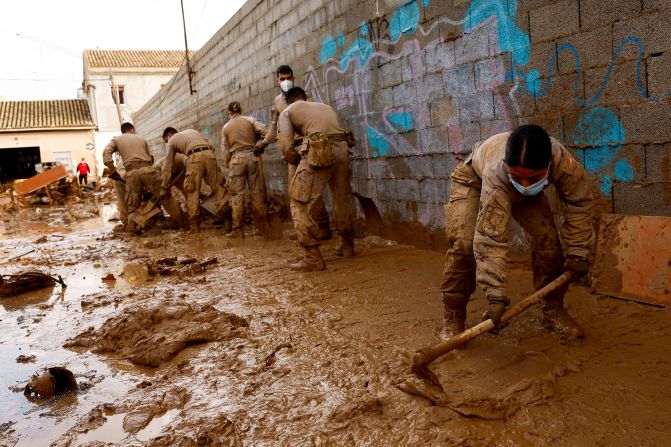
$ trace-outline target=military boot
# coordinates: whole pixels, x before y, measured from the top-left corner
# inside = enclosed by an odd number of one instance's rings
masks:
[[[542,301],[541,306],[543,317],[543,322],[544,327],[554,332],[564,339],[576,339],[584,337],[584,330],[578,323],[566,310],[563,305],[563,299],[558,299],[550,297]]]
[[[355,254],[354,247],[354,242],[352,239],[342,238],[338,243],[335,250],[336,255],[341,256],[352,256]]]
[[[467,299],[462,296],[447,295],[444,293],[442,297],[443,305],[444,326],[441,335],[442,340],[447,340],[459,334],[465,330],[466,311]]]
[[[325,270],[325,265],[319,246],[312,246],[308,247],[304,247],[305,251],[305,257],[299,262],[291,265],[291,269],[297,271],[320,271]]]

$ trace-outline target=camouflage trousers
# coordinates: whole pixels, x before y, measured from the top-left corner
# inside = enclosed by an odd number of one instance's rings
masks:
[[[186,197],[188,217],[192,223],[197,223],[200,211],[200,194],[202,181],[204,180],[210,188],[210,191],[217,192],[219,185],[217,161],[214,152],[210,150],[204,150],[190,155],[187,157],[183,187]]]
[[[319,206],[323,206],[322,192],[328,184],[332,196],[338,234],[343,238],[352,239],[354,235],[348,199],[350,192],[350,167],[349,152],[344,142],[333,143],[333,149],[336,160],[333,165],[323,168],[313,168],[309,166],[307,157],[302,157],[295,174],[291,181],[289,189],[291,201],[291,213],[300,246],[308,247],[321,245],[317,236],[319,227],[314,217]]]
[[[264,219],[267,215],[266,194],[265,179],[260,157],[256,156],[252,151],[235,151],[232,156],[229,167],[229,177],[228,186],[231,197],[230,201],[232,210],[233,229],[240,229],[243,227],[245,206],[244,199],[246,189],[249,193],[252,207],[257,216]]]

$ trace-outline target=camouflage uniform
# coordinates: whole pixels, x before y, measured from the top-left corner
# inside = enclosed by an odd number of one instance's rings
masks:
[[[328,105],[303,101],[297,101],[282,112],[279,119],[279,148],[289,156],[297,154],[294,145],[294,134],[304,137],[319,132],[328,135],[335,158],[335,162],[327,167],[314,168],[309,165],[305,143],[301,148],[301,159],[290,185],[291,212],[300,245],[306,248],[313,247],[318,248],[320,244],[318,236],[319,228],[314,218],[315,214],[314,210],[320,200],[324,187],[328,184],[332,194],[337,229],[343,241],[353,250],[352,240],[354,234],[348,200],[350,192],[350,167],[349,150],[344,138],[345,132],[335,111]],[[323,267],[323,259],[319,261]],[[307,250],[309,256],[312,251]]]
[[[271,109],[271,126],[266,136],[263,141],[267,145],[277,142],[278,137],[278,122],[280,114],[287,108],[286,98],[284,93],[280,93],[275,97],[273,105]],[[319,228],[319,239],[330,239],[330,222],[328,213],[324,204],[323,198],[320,196],[315,203],[311,210],[312,216]],[[290,185],[296,172],[297,166],[285,158],[287,162],[288,176],[288,185]]]
[[[474,146],[471,156],[457,167],[451,177],[451,191],[449,201],[445,208],[448,247],[441,287],[445,309],[446,322],[456,311],[458,319],[465,319],[465,304],[478,283],[483,288],[489,302],[509,303],[506,292],[509,224],[512,217],[518,222],[530,238],[533,249],[532,255],[534,287],[538,290],[562,273],[564,257],[559,236],[566,246],[566,254],[589,258],[595,240],[592,210],[593,202],[589,183],[584,169],[558,141],[552,139],[552,160],[548,180],[556,190],[563,218],[563,222],[558,232],[546,195],[524,196],[518,193],[510,183],[504,161],[508,132],[496,135]],[[544,301],[544,311],[549,311],[562,305],[565,287]]]
[[[221,136],[222,146],[222,154],[224,154],[229,172],[228,186],[231,196],[231,203],[233,222],[232,227],[239,235],[243,237],[244,201],[245,189],[249,191],[252,207],[255,212],[255,220],[261,233],[269,237],[270,230],[268,229],[265,180],[262,174],[261,157],[254,154],[255,146],[258,140],[265,138],[269,129],[261,122],[251,117],[238,115],[230,119],[223,127]]]

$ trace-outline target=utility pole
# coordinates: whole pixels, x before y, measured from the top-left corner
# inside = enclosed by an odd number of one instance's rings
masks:
[[[123,123],[122,119],[123,120],[119,102],[120,102],[118,87],[115,83],[114,77],[110,68],[109,73],[113,95],[114,100],[117,112],[120,127]]]
[[[180,0],[182,14],[184,35],[185,45],[185,54],[189,84],[190,94],[193,95],[198,92],[193,86],[193,76],[196,72],[191,69],[190,63],[188,45],[184,11],[183,0]]]

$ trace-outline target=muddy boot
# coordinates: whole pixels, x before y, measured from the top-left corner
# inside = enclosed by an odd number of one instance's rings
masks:
[[[355,254],[354,247],[354,241],[351,239],[341,238],[341,239],[336,247],[335,251],[336,255],[341,256],[352,256]]]
[[[318,229],[317,236],[317,240],[323,241],[332,239],[333,235],[331,230],[330,227],[326,226],[324,227],[319,227]]]
[[[304,247],[305,251],[305,257],[299,262],[291,265],[291,269],[297,271],[321,271],[325,269],[325,265],[319,246],[313,246],[309,247]]]
[[[459,334],[465,330],[466,310],[467,299],[462,296],[458,296],[443,294],[442,297],[443,307],[444,325],[441,335],[442,340],[447,340]],[[462,349],[466,346],[464,344],[458,349]]]
[[[566,310],[563,305],[563,300],[557,300],[552,298],[548,298],[542,302],[541,306],[543,317],[542,323],[545,328],[550,330],[557,334],[561,339],[575,339],[584,338],[584,330],[578,323]]]
[[[233,238],[239,238],[243,239],[245,236],[243,231],[242,228],[235,228],[230,231],[230,232],[226,234],[226,237]]]

